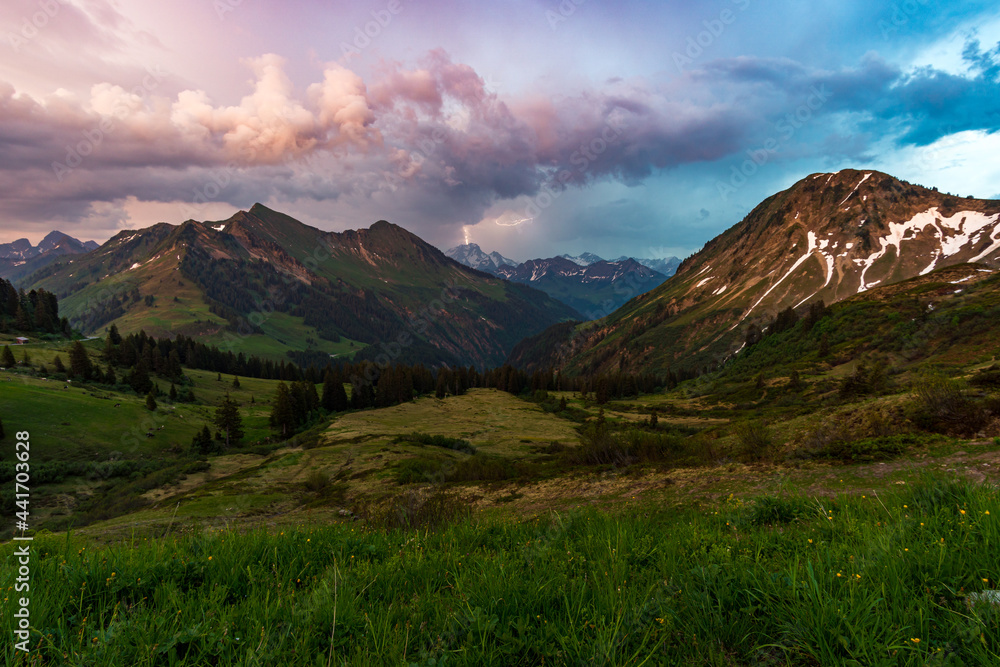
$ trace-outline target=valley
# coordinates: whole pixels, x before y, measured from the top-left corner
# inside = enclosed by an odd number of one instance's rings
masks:
[[[1000,288],[995,201],[949,200],[875,174],[843,193],[854,173],[806,178],[682,263],[677,274],[594,321],[549,294],[502,278],[533,264],[494,266],[497,275],[463,266],[394,224],[328,234],[258,205],[225,221],[160,226],[121,235],[68,263],[54,262],[34,275],[30,294],[4,284],[0,418],[8,445],[17,431],[31,433],[30,515],[43,585],[34,597],[38,656],[108,663],[236,664],[253,635],[255,652],[289,664],[313,664],[320,653],[341,664],[381,664],[385,661],[634,664],[637,654],[669,664],[833,664],[876,661],[890,649],[906,665],[932,651],[985,665],[997,651],[993,609],[976,601],[995,590],[1000,504]],[[846,217],[835,226],[805,207],[859,197],[885,224],[872,227],[867,248]],[[4,448],[0,498],[9,531],[17,514],[13,449]],[[584,267],[565,257],[552,264],[583,273],[614,266],[598,258]],[[322,636],[298,631],[289,617],[323,628]]]

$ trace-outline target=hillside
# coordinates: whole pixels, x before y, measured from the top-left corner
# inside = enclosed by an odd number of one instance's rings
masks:
[[[739,351],[752,327],[765,328],[779,312],[790,307],[802,309],[820,301],[830,304],[879,286],[930,273],[937,268],[968,262],[984,263],[984,268],[1000,266],[1000,201],[963,199],[904,182],[879,172],[846,170],[833,174],[813,174],[762,202],[743,220],[682,263],[675,276],[661,286],[634,299],[609,316],[573,330],[571,335],[526,341],[510,359],[515,364],[561,365],[571,372],[592,372],[617,368],[698,368],[716,363]]]
[[[99,333],[114,322],[123,333],[143,329],[153,336],[190,335],[235,351],[281,357],[288,351],[312,352],[317,360],[326,355],[389,355],[396,360],[483,366],[500,363],[517,341],[561,320],[577,316],[573,310],[539,292],[463,267],[403,228],[381,220],[367,229],[328,234],[258,204],[223,221],[189,221],[177,226],[161,223],[142,230],[122,232],[90,254],[40,270],[26,282],[57,293],[71,322],[87,333]]]

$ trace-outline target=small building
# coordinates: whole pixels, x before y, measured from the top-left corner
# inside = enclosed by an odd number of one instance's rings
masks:
[[[28,338],[24,337],[16,337],[15,340],[15,344],[18,345],[22,345],[28,342],[29,340]]]

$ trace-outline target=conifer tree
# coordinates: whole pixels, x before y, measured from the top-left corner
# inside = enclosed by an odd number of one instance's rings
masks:
[[[225,397],[215,413],[214,423],[224,435],[225,444],[227,448],[232,444],[238,443],[242,439],[244,435],[242,420],[239,413],[238,404],[229,397],[228,391]]]
[[[151,411],[155,411],[157,409],[157,405],[154,394],[152,390],[146,395],[145,404],[146,408]]]
[[[73,377],[78,377],[84,380],[89,380],[92,374],[93,368],[87,352],[80,341],[75,341],[71,347],[69,356],[70,360],[70,371]]]
[[[271,426],[280,432],[282,437],[287,437],[294,431],[296,426],[295,415],[291,401],[290,391],[287,385],[283,381],[278,384],[275,398],[270,417]]]
[[[7,368],[11,368],[16,365],[16,361],[12,352],[10,349],[9,345],[5,345],[2,355],[2,365]]]

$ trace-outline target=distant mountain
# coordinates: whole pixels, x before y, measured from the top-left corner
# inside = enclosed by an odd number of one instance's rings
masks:
[[[233,351],[280,357],[289,352],[308,352],[316,361],[357,352],[356,358],[432,364],[497,365],[518,341],[564,319],[579,318],[579,313],[541,292],[468,269],[399,226],[380,220],[369,228],[329,234],[258,204],[221,222],[186,221],[178,226],[160,223],[146,229],[122,232],[90,254],[44,268],[29,278],[31,284],[58,293],[62,313],[86,333],[100,333],[113,322],[124,333],[143,329],[153,336],[189,335]]]
[[[674,277],[584,330],[565,331],[568,341],[549,331],[511,357],[514,363],[535,363],[586,372],[616,369],[664,370],[669,367],[700,367],[723,359],[737,352],[751,334],[771,324],[777,313],[790,307],[802,311],[822,299],[828,305],[880,286],[927,274],[941,267],[981,262],[983,271],[1000,266],[1000,201],[964,199],[904,182],[880,172],[847,169],[833,174],[813,174],[762,202],[745,218],[682,263]]]
[[[516,266],[501,266],[493,273],[510,281],[530,285],[569,305],[591,319],[597,318],[611,312],[632,298],[661,284],[667,277],[644,266],[631,259],[618,262],[609,262],[602,260],[583,266],[563,257],[529,260]]]
[[[666,276],[673,276],[676,272],[681,263],[680,259],[676,257],[670,257],[668,258],[660,258],[656,259],[638,258],[635,261],[646,267],[658,272]]]
[[[445,255],[466,266],[490,273],[499,267],[518,265],[515,261],[507,258],[494,251],[486,255],[477,244],[471,243],[457,246],[445,251]]]
[[[596,262],[605,261],[600,257],[592,253],[585,252],[580,255],[575,257],[568,254],[564,254],[559,256],[561,258],[567,259],[576,264],[582,266],[588,266]],[[627,258],[621,257],[622,261]]]
[[[597,262],[606,261],[613,263],[625,262],[627,260],[631,259],[646,267],[651,269],[668,277],[673,275],[680,264],[681,260],[675,257],[650,259],[646,258],[632,258],[624,255],[612,260],[605,260],[593,253],[585,252],[578,256],[572,256],[568,254],[558,256],[569,260],[581,266],[589,266]]]
[[[48,265],[63,256],[84,254],[98,248],[99,244],[93,241],[82,242],[59,231],[52,231],[37,246],[33,246],[28,239],[24,238],[5,244],[0,244],[0,277],[16,281]]]
[[[680,262],[674,258],[666,260],[636,260],[624,257],[609,262],[592,253],[586,252],[574,257],[567,254],[545,259],[533,259],[519,264],[494,252],[487,255],[475,244],[466,244],[446,251],[448,256],[470,267],[522,284],[531,285],[570,306],[591,319],[599,318],[613,311],[632,298],[661,284],[669,275],[647,267],[643,262]]]

